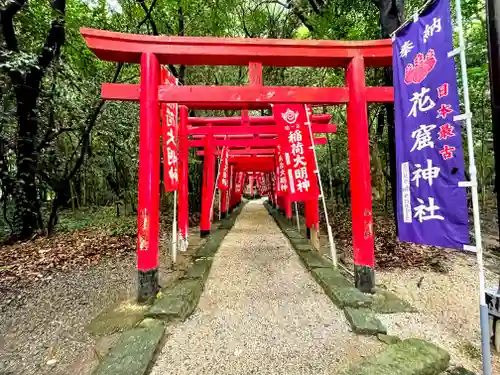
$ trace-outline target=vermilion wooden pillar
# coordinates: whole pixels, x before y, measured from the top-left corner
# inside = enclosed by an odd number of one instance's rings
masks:
[[[311,223],[311,229],[310,240],[313,247],[318,250],[320,249],[320,235],[319,224],[320,220],[319,213],[319,203],[317,199],[309,202],[311,206],[311,212],[312,216]]]
[[[310,239],[312,245],[317,249],[319,249],[319,208],[317,200],[310,200],[305,202],[304,201],[305,210],[307,234],[307,238]]]
[[[230,164],[229,169],[229,198],[228,202],[229,206],[228,209],[228,213],[231,213],[234,207],[234,200],[235,192],[234,194],[235,182],[235,174],[234,166]]]
[[[214,150],[215,152],[214,143],[214,139],[213,135],[207,135],[205,138],[204,156],[203,167],[204,165],[202,192],[202,202],[200,224],[200,237],[207,237],[210,233],[212,219],[211,212],[214,189],[215,159]]]
[[[220,209],[221,213],[221,217],[222,219],[226,217],[228,209],[227,206],[228,191],[220,191],[221,197],[221,207]]]
[[[288,196],[290,195],[287,195],[283,197],[283,202],[285,209],[284,209],[286,217],[290,220],[292,220],[292,205],[291,198]]]
[[[140,67],[141,84],[140,97],[140,125],[138,203],[138,232],[137,255],[138,281],[138,301],[143,302],[155,297],[160,288],[158,280],[159,252],[159,217],[160,177],[160,111],[158,97],[158,88],[160,81],[160,65],[156,56],[151,53],[144,53],[141,58]]]
[[[310,230],[311,230],[312,223],[311,206],[306,200],[304,203],[304,214],[305,218],[306,234],[306,238],[309,239],[310,239],[311,234]]]
[[[187,241],[188,235],[188,218],[189,214],[188,199],[188,171],[189,167],[188,162],[188,140],[187,133],[188,111],[187,106],[179,106],[179,148],[178,171],[179,175],[178,200],[178,224],[181,240]]]
[[[369,140],[365,78],[364,58],[359,56],[353,58],[348,65],[346,72],[346,83],[349,90],[349,102],[347,106],[348,142],[350,165],[350,178],[353,242],[353,249],[355,269],[355,281],[357,288],[364,292],[372,292],[375,285],[374,270],[374,247],[371,190],[369,146]]]

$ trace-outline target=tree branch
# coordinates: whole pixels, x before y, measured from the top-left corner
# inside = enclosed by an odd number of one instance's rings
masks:
[[[38,60],[38,69],[44,71],[55,57],[59,56],[61,47],[64,43],[65,39],[64,20],[65,10],[65,0],[54,0],[51,5],[56,14],[56,19],[52,21],[51,28],[47,37],[43,48]]]
[[[1,25],[6,47],[9,51],[19,52],[17,40],[15,33],[13,21],[14,16],[26,5],[26,0],[9,0],[5,7],[1,8],[0,13],[0,19]]]
[[[316,14],[320,15],[321,13],[321,12],[318,6],[315,1],[316,0],[308,0],[310,5],[311,5],[311,7]]]
[[[64,133],[74,131],[75,129],[71,127],[67,127],[69,128],[61,128],[56,131],[55,132],[50,129],[45,135],[44,138],[39,145],[37,149],[37,152],[41,152],[44,147],[46,147],[46,146],[60,135]]]
[[[152,29],[153,35],[159,35],[157,29],[156,25],[154,21],[151,16],[151,14],[155,4],[156,4],[156,0],[153,0],[153,1],[150,7],[148,8],[145,3],[144,0],[138,0],[139,3],[143,9],[145,13],[145,18],[139,23],[139,27],[143,25],[146,21],[149,21],[149,23]]]
[[[80,143],[81,145],[82,143],[81,152],[73,168],[65,180],[68,181],[72,179],[76,174],[85,160],[85,156],[87,152],[90,145],[90,134],[96,122],[102,108],[105,102],[102,98],[97,103],[93,110],[88,119],[88,124],[85,130]],[[123,63],[118,63],[116,67],[115,73],[113,78],[112,83],[116,82],[123,67]]]
[[[159,34],[154,20],[152,17],[152,12],[158,0],[153,0],[150,7],[148,8],[143,0],[137,0],[145,12],[145,16],[143,20],[139,23],[138,28],[140,28],[148,20],[151,27],[153,35],[158,36]],[[169,64],[169,69],[175,77],[178,77],[179,75],[174,65]],[[165,23],[166,26],[170,33],[174,33],[172,29],[169,25]]]
[[[246,25],[245,18],[245,12],[244,7],[245,6],[241,5],[241,9],[242,17],[241,15],[242,26],[246,36],[249,38],[253,38],[253,36],[249,31]]]
[[[310,32],[314,32],[314,27],[310,24],[307,18],[303,13],[302,10],[298,8],[298,7],[293,0],[289,0],[285,3],[281,1],[277,0],[264,0],[266,1],[262,1],[256,5],[256,8],[264,4],[276,4],[281,6],[292,11],[295,15],[306,27]]]
[[[310,24],[308,20],[301,10],[298,7],[293,0],[287,0],[288,4],[288,7],[306,27],[310,32],[314,32],[314,27]]]
[[[184,36],[185,34],[185,22],[183,10],[180,0],[178,2],[178,36]],[[186,66],[184,65],[180,65],[179,70],[179,75],[177,76],[181,85],[185,85],[185,78]]]

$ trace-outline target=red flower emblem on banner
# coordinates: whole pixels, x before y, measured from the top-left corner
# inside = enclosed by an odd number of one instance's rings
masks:
[[[415,56],[413,64],[408,64],[405,69],[405,73],[404,80],[407,85],[413,83],[417,84],[422,82],[434,68],[436,66],[437,60],[433,49],[429,49],[424,58],[423,53],[419,53]]]
[[[284,120],[288,123],[290,124],[294,124],[298,118],[299,112],[292,111],[289,107],[284,114],[283,112],[281,115]]]

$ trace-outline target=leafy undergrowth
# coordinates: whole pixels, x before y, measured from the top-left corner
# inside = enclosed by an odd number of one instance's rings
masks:
[[[396,237],[396,229],[393,217],[390,213],[374,211],[374,235],[376,264],[378,268],[384,269],[399,268],[419,268],[430,269],[441,272],[446,272],[445,264],[447,257],[446,252],[439,248],[431,246],[423,246],[399,241]],[[347,251],[347,256],[352,257],[352,226],[350,209],[346,207],[338,208],[334,209],[333,204],[329,203],[329,212],[335,212],[333,220],[333,229],[335,238],[341,248]],[[321,219],[324,223],[324,215],[321,211]]]
[[[63,211],[60,216],[57,232],[51,237],[40,236],[28,241],[0,247],[0,292],[4,290],[14,290],[34,282],[51,277],[54,273],[98,264],[105,257],[121,257],[134,252],[136,245],[136,231],[137,219],[135,215],[117,217],[113,207],[85,208],[77,211]]]
[[[118,217],[116,215],[115,207],[108,206],[104,207],[81,209],[75,212],[69,211],[65,211],[60,214],[59,224],[57,228],[58,232],[70,232],[76,230],[87,228],[93,228],[106,231],[110,235],[128,235],[132,236],[136,234],[137,216],[135,215],[122,215]]]
[[[48,277],[55,272],[68,270],[76,266],[81,267],[96,264],[104,257],[120,257],[135,250],[135,238],[128,235],[118,235],[112,236],[105,231],[94,229],[81,229],[70,232],[57,234],[52,237],[40,237],[30,241],[17,243],[9,246],[0,247],[0,290],[10,290],[15,287],[21,287],[38,280]]]
[[[114,207],[102,207],[90,209],[83,209],[75,212],[67,211],[61,213],[57,232],[51,237],[40,236],[28,241],[0,247],[0,292],[7,290],[12,290],[49,277],[56,272],[72,270],[72,268],[96,265],[104,258],[109,257],[118,258],[134,252],[136,247],[137,215],[117,216]],[[171,212],[161,216],[161,230],[170,233],[172,218]],[[192,214],[189,218],[189,226],[195,226],[199,224],[199,214]]]

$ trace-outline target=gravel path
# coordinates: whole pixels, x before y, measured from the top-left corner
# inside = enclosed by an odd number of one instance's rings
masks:
[[[335,307],[303,267],[287,240],[259,201],[253,201],[245,206],[236,223],[221,245],[213,264],[207,283],[196,312],[188,321],[173,328],[161,353],[152,371],[152,375],[175,374],[331,374],[371,353],[378,351],[383,347],[376,339],[356,335],[350,332],[342,311]]]

